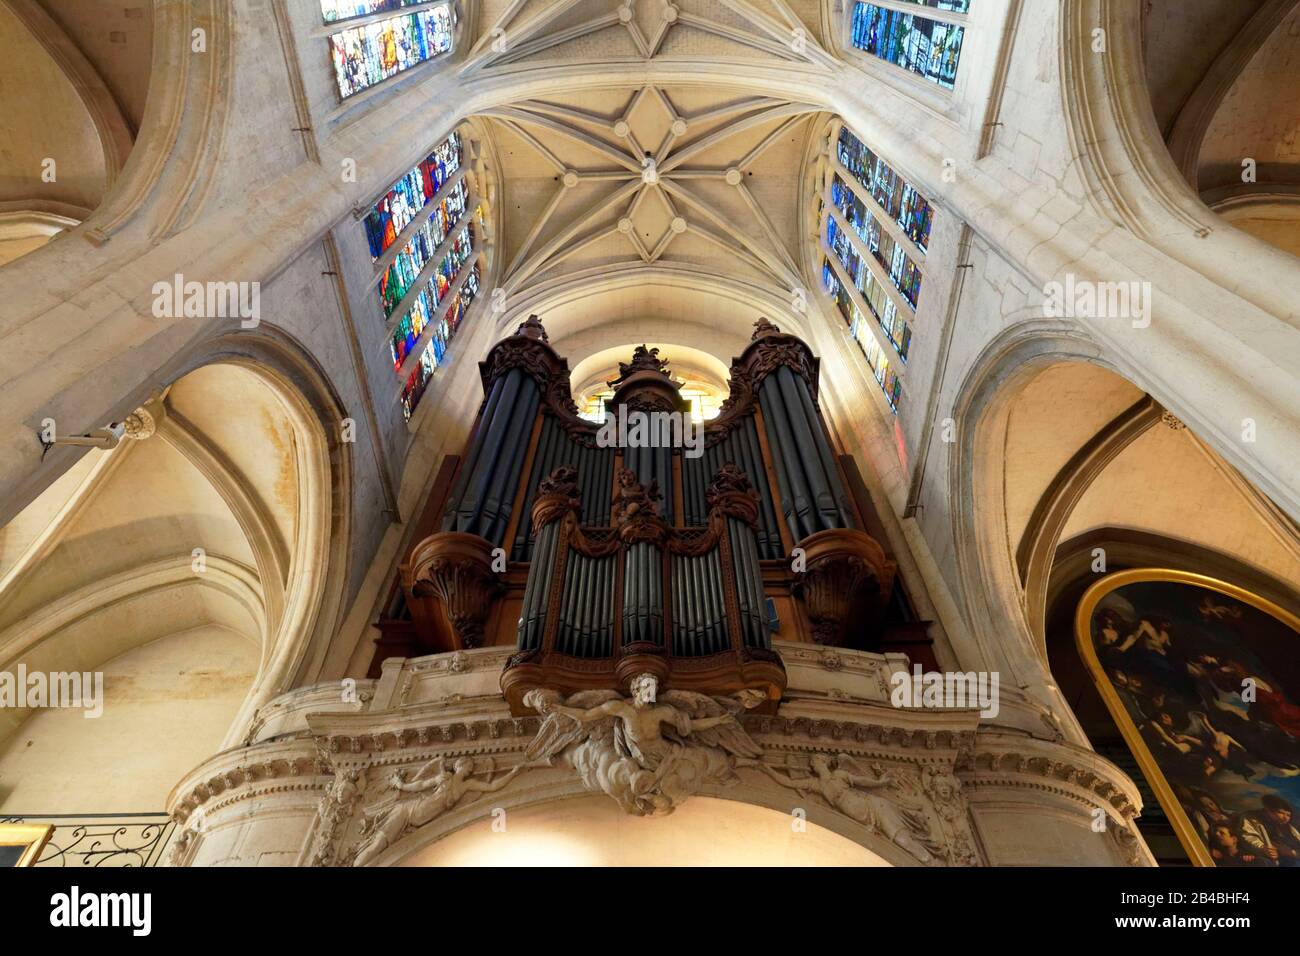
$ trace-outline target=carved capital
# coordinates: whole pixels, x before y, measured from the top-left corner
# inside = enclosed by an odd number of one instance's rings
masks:
[[[158,393],[154,393],[149,400],[129,414],[124,421],[124,436],[129,439],[141,441],[150,438],[157,432],[157,428],[166,415],[166,406]]]

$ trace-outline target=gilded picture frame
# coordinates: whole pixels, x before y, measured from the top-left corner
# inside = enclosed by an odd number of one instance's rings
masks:
[[[1218,866],[1206,839],[1188,814],[1142,732],[1099,657],[1093,630],[1094,618],[1104,600],[1129,585],[1153,583],[1185,585],[1230,598],[1265,614],[1290,630],[1300,642],[1300,618],[1271,601],[1237,585],[1205,575],[1164,568],[1139,568],[1109,574],[1090,586],[1080,600],[1075,617],[1075,636],[1077,649],[1094,684],[1187,854],[1195,866]]]
[[[4,823],[0,825],[0,863],[7,867],[23,867],[34,866],[45,846],[51,837],[55,826],[48,824],[26,824]]]

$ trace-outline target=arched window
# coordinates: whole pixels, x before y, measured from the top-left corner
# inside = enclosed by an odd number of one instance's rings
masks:
[[[394,369],[404,383],[401,398],[404,416],[409,419],[480,286],[479,245],[474,219],[482,226],[482,211],[465,175],[462,136],[455,131],[419,164],[391,186],[367,214],[364,224],[372,258],[382,273],[376,288],[385,319]]]
[[[456,19],[452,5],[447,2],[418,4],[409,0],[321,0],[322,16],[326,23],[366,16],[374,16],[407,7],[421,7],[413,11],[344,28],[328,37],[340,99],[346,98],[421,63],[451,51],[453,44]]]
[[[859,2],[853,4],[849,28],[850,43],[856,48],[918,75],[950,91],[955,85],[970,0],[881,0],[875,3]],[[918,5],[936,11],[936,16],[922,16],[907,9]]]
[[[899,371],[908,359],[916,310],[921,294],[924,261],[928,248],[934,211],[923,195],[870,149],[847,127],[841,127],[821,200],[821,210],[824,217],[823,284],[859,344],[891,408],[897,413],[902,391]]]

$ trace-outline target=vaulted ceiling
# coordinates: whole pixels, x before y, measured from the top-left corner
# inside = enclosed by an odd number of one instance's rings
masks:
[[[562,0],[555,2],[487,2],[465,70],[486,80],[502,73],[567,65],[599,77],[601,63],[644,64],[580,92],[548,95],[542,82],[535,96],[488,110],[479,117],[491,140],[502,184],[498,283],[514,299],[554,289],[558,297],[543,310],[553,342],[574,364],[613,346],[649,340],[698,347],[724,361],[744,345],[749,327],[763,311],[753,300],[756,289],[783,302],[800,286],[799,249],[808,238],[800,223],[805,157],[823,119],[813,104],[772,96],[737,81],[733,86],[658,81],[655,64],[694,61],[824,65],[831,59],[820,45],[820,3],[761,2]]]
[[[131,435],[111,450],[92,450],[0,532],[0,658],[37,658],[72,645],[82,666],[95,666],[138,645],[201,625],[218,626],[252,641],[259,650],[281,611],[300,520],[301,445],[281,399],[258,375],[232,364],[204,366],[179,380],[128,423]]]
[[[1250,186],[1286,191],[1300,189],[1300,105],[1294,93],[1300,86],[1300,4],[1295,0],[1152,0],[1147,5],[1144,36],[1148,78],[1156,120],[1185,176],[1212,202]],[[1254,160],[1256,183],[1243,183],[1243,161]]]
[[[119,5],[86,3],[81,0],[0,0],[0,167],[0,265],[36,248],[62,229],[83,221],[100,203],[125,164],[143,118],[151,69],[153,14],[148,2],[128,0]]]

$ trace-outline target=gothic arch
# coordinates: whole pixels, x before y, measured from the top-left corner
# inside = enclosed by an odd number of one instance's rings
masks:
[[[492,815],[503,809],[507,827],[512,812],[564,804],[581,798],[605,801],[607,797],[590,793],[575,777],[531,790],[516,786],[508,788],[500,794],[456,808],[407,835],[388,848],[372,865],[379,866],[401,865],[444,838],[473,826],[483,827],[486,840],[496,836],[491,831]],[[698,796],[767,809],[784,819],[776,824],[789,828],[796,808],[805,811],[808,823],[829,831],[861,847],[885,866],[920,866],[919,862],[874,830],[820,804],[819,800],[780,792],[776,787],[755,785],[743,780],[739,785],[726,789],[707,787]]]
[[[1251,61],[1296,6],[1295,0],[1266,0],[1219,54],[1192,93],[1180,108],[1169,133],[1169,149],[1182,174],[1194,188],[1198,188],[1199,161],[1204,140],[1215,117],[1234,85]]]
[[[96,246],[108,240],[157,199],[148,217],[148,234],[155,239],[174,233],[194,219],[213,180],[203,173],[214,166],[222,144],[234,62],[233,11],[230,0],[200,0],[196,3],[155,5],[150,90],[136,142],[114,189],[94,215],[84,234]],[[202,56],[194,53],[198,43],[204,44]]]
[[[1198,138],[1193,131],[1214,118],[1202,116],[1226,82],[1238,62],[1270,24],[1290,11],[1277,5],[1265,7],[1240,38],[1242,49],[1228,52],[1222,75],[1212,72],[1205,92],[1194,95],[1176,155],[1170,152],[1155,117],[1147,84],[1120,79],[1144,76],[1142,5],[1109,3],[1104,0],[1071,0],[1063,6],[1061,48],[1062,101],[1069,137],[1098,211],[1178,260],[1229,286],[1234,285],[1227,269],[1244,256],[1277,275],[1277,283],[1238,290],[1258,306],[1275,315],[1289,314],[1287,299],[1278,295],[1293,269],[1284,253],[1229,227],[1210,210],[1178,164],[1189,148],[1182,143]],[[1105,50],[1093,53],[1094,30],[1104,31]]]
[[[956,547],[956,565],[966,602],[964,613],[991,667],[993,646],[1012,647],[1014,641],[992,641],[992,634],[1005,634],[1007,624],[1013,624],[1020,633],[1021,651],[1040,656],[1023,603],[1014,598],[1022,589],[1015,567],[1014,548],[1006,546],[1006,531],[998,529],[1005,519],[997,487],[1001,458],[988,454],[988,447],[1005,424],[1012,400],[1031,379],[1051,365],[1073,360],[1112,369],[1099,348],[1081,333],[1062,330],[1058,324],[1029,320],[1014,325],[993,341],[973,363],[960,388],[952,411],[958,434],[949,451],[949,491],[953,509],[952,532]]]
[[[34,0],[7,0],[8,8],[25,26],[36,41],[59,66],[82,102],[94,125],[100,141],[106,174],[106,186],[111,186],[125,165],[133,144],[134,135],[129,122],[101,74],[65,30]]]
[[[1020,685],[1036,686],[1047,700],[1058,693],[1049,669],[1047,623],[1054,598],[1060,547],[1105,512],[1136,532],[1168,534],[1181,527],[1188,542],[1221,540],[1224,548],[1246,564],[1284,580],[1300,574],[1300,550],[1294,523],[1203,441],[1127,378],[1084,336],[1030,321],[1012,327],[990,345],[967,375],[953,413],[958,426],[948,461],[956,571],[966,598],[964,611],[986,666],[1005,668]],[[1150,506],[1160,499],[1161,482],[1174,481],[1192,498],[1217,502],[1214,510],[1180,517]],[[1089,412],[1082,416],[1076,400],[1086,386]],[[1044,392],[1031,398],[1031,387]]]
[[[257,331],[232,332],[201,344],[165,372],[166,381],[175,381],[197,368],[222,363],[235,365],[261,378],[283,401],[305,445],[297,451],[306,484],[304,514],[288,568],[282,633],[289,641],[280,641],[235,725],[250,723],[259,705],[287,688],[317,680],[345,609],[345,595],[351,576],[351,508],[353,493],[353,443],[342,440],[347,409],[330,379],[305,347],[281,331],[264,323]]]
[[[239,744],[264,701],[319,674],[337,628],[349,588],[352,451],[343,435],[343,406],[322,372],[295,341],[265,326],[258,331],[220,336],[199,346],[159,376],[160,389],[133,418],[130,438],[90,470],[78,467],[76,491],[47,512],[53,531],[32,537],[30,527],[2,544],[33,549],[2,575],[11,592],[0,596],[0,607],[12,621],[0,634],[0,655],[9,669],[19,662],[38,670],[98,669],[166,638],[173,640],[194,629],[239,634],[256,646],[246,691],[224,732],[223,748]],[[99,543],[122,553],[101,568],[89,568],[90,581],[60,592],[36,583],[50,558],[58,556],[56,582],[72,580],[66,555]],[[153,500],[134,518],[129,490],[108,480],[115,475],[128,482],[132,458],[145,453],[150,484],[138,493]],[[168,518],[164,482],[182,480],[196,490],[178,493],[195,504],[181,507],[180,519]],[[152,539],[142,559],[129,564],[130,550]],[[100,491],[116,504],[95,506]]]
[[[529,314],[544,315],[551,342],[575,364],[589,355],[609,347],[664,337],[645,316],[624,316],[622,320],[584,318],[583,303],[634,290],[674,296],[673,302],[697,300],[704,304],[709,323],[684,323],[674,308],[673,336],[680,337],[693,328],[700,339],[686,343],[709,352],[725,364],[748,344],[757,317],[766,316],[787,331],[800,336],[809,335],[807,314],[794,313],[789,292],[677,264],[648,265],[638,264],[588,270],[543,283],[509,299],[509,307],[496,318],[495,334],[505,337]]]

